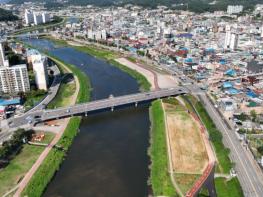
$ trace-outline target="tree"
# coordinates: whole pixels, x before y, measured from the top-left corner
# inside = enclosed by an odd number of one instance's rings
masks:
[[[257,148],[258,152],[262,155],[263,155],[263,146],[261,146]]]
[[[252,121],[255,122],[257,117],[257,114],[255,110],[251,110],[250,112],[251,118],[252,116]]]

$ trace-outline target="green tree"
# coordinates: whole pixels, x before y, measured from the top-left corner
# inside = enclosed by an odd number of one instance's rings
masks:
[[[261,146],[257,148],[258,152],[262,155],[263,155],[263,146]]]
[[[252,121],[255,122],[257,117],[257,114],[255,110],[251,110],[250,113],[251,118],[252,116]]]

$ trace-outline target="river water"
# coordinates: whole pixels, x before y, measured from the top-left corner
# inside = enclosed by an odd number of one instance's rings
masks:
[[[97,197],[142,197],[147,196],[148,192],[147,180],[149,175],[148,164],[149,166],[149,159],[147,155],[147,150],[149,146],[149,133],[150,125],[148,111],[148,106],[141,106],[139,107],[128,108],[110,112],[100,113],[83,118],[80,128],[80,132],[75,139],[61,167],[47,188],[43,196],[50,197],[55,196],[72,197],[70,196]],[[132,77],[109,64],[86,54],[69,47],[63,48],[55,46],[51,41],[39,39],[27,40],[30,44],[49,52],[65,62],[76,65],[80,69],[90,78],[91,84],[93,89],[92,94],[92,100],[107,98],[111,94],[116,96],[134,93],[139,91],[138,83]]]

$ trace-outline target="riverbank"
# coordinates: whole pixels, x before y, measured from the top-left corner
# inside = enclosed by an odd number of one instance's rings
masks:
[[[168,158],[165,128],[164,112],[162,106],[161,100],[157,100],[152,103],[150,110],[151,128],[150,137],[150,143],[149,154],[151,159],[151,163],[150,168],[151,169],[150,176],[150,183],[152,187],[154,197],[155,196],[177,196],[176,192],[171,180],[168,167]]]
[[[61,130],[53,141],[52,140],[51,146],[46,149],[45,155],[42,155],[42,162],[38,162],[38,166],[36,166],[25,182],[23,187],[19,189],[16,193],[17,196],[20,196],[22,191],[22,196],[41,196],[43,192],[60,166],[63,161],[67,151],[72,143],[74,138],[77,134],[81,120],[81,117],[73,117],[65,120],[64,125]],[[60,66],[75,74],[75,80],[77,84],[76,95],[74,99],[72,99],[72,103],[79,103],[88,101],[90,97],[90,89],[90,85],[86,75],[76,68],[75,66],[63,63],[62,61],[54,57],[48,57],[55,62]],[[56,145],[63,147],[63,150],[60,150],[53,147]]]
[[[125,72],[131,76],[135,79],[136,79],[140,87],[140,91],[149,91],[154,84],[150,83],[151,80],[145,76],[143,72],[138,71],[134,68],[128,66],[130,65],[128,65],[123,64],[117,60],[121,57],[121,54],[116,52],[97,47],[93,45],[81,45],[83,46],[73,44],[63,40],[59,40],[52,37],[44,37],[49,40],[60,46],[64,46],[65,47],[69,46],[77,50],[87,54],[103,60],[118,68],[124,72]]]
[[[22,29],[15,32],[14,35],[24,34],[25,33],[38,30],[42,30],[48,28],[57,27],[55,26],[61,25],[65,23],[66,23],[67,18],[59,18],[59,20],[52,23],[51,21],[51,23],[39,25],[31,27],[27,27]]]

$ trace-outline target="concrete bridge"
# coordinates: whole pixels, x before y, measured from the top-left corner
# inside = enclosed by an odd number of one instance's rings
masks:
[[[72,106],[59,108],[51,110],[37,110],[30,113],[26,113],[25,115],[11,119],[8,123],[10,128],[15,128],[24,126],[29,125],[34,125],[34,124],[50,120],[65,118],[70,117],[76,115],[87,115],[91,113],[110,110],[112,111],[116,108],[132,105],[137,106],[138,104],[152,101],[156,99],[169,97],[172,96],[176,96],[188,93],[188,91],[181,87],[176,88],[164,89],[160,90],[147,92],[128,95],[116,97],[112,97],[105,99],[84,103],[78,104]]]

